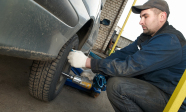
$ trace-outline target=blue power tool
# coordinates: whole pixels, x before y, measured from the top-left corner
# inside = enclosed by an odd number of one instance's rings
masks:
[[[104,76],[100,74],[99,74],[95,76],[93,80],[93,87],[98,88],[104,90],[106,87],[106,80]]]
[[[73,75],[75,76],[69,74],[65,74],[67,73],[62,72],[63,75],[72,80],[72,82],[76,83],[77,84],[82,87],[86,88],[87,89],[91,89],[91,87],[94,87],[98,89],[103,89],[103,88],[106,84],[106,80],[104,76],[99,74],[100,75],[96,75],[93,80],[93,82],[91,81],[86,77],[81,76],[77,75]]]

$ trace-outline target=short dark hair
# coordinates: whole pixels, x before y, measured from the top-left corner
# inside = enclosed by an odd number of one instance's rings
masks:
[[[165,12],[160,10],[161,9],[154,8],[150,8],[150,10],[151,10],[157,15],[158,15],[162,12]],[[167,17],[168,19],[168,14]]]

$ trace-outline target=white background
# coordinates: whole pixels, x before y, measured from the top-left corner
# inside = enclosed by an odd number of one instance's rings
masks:
[[[177,30],[181,31],[184,36],[186,37],[186,30],[184,30],[186,27],[186,1],[184,0],[166,0],[169,6],[170,12],[170,14],[168,20],[169,24],[174,26]],[[139,14],[135,14],[132,12],[124,29],[122,35],[123,36],[133,41],[142,33],[142,28],[140,24],[139,26],[140,16]],[[128,0],[127,4],[121,17],[118,23],[118,25],[121,29],[122,27],[124,22],[132,5],[134,1],[135,0]],[[136,4],[134,5],[143,5],[147,0],[137,0]]]

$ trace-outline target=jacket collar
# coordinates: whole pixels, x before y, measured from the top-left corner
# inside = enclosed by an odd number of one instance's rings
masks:
[[[164,30],[169,24],[169,22],[167,20],[162,27],[156,32],[154,36],[160,34],[161,32],[162,34]]]

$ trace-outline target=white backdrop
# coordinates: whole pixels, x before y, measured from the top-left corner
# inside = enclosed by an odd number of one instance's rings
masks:
[[[185,8],[186,1],[184,0],[166,0],[169,6],[170,12],[169,19],[168,17],[169,24],[173,25],[176,29],[182,32],[186,39],[186,30],[183,29],[186,27],[186,12],[184,12]],[[142,33],[142,28],[139,24],[140,19],[140,15],[138,14],[131,13],[131,14],[125,27],[123,31],[122,36],[123,36],[133,41]],[[127,4],[121,17],[118,23],[118,26],[121,27],[122,27],[124,22],[131,7],[134,1],[135,0],[128,0]],[[134,5],[140,5],[144,4],[147,0],[137,0],[136,4]]]

